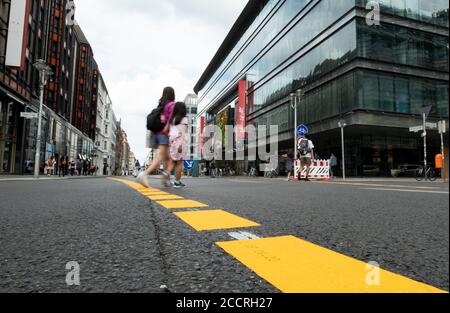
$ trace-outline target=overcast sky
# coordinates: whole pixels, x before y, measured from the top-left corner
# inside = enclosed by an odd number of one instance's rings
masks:
[[[248,0],[80,0],[76,0],[76,19],[82,28],[92,47],[109,92],[117,118],[122,120],[123,126],[127,133],[132,150],[136,153],[136,156],[142,163],[148,152],[145,148],[145,117],[156,105],[164,87],[169,85],[175,87],[177,100],[183,100],[187,94],[192,92],[194,86],[246,4]]]

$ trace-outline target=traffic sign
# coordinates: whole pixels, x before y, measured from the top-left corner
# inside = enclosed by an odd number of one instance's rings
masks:
[[[309,132],[309,131],[308,127],[304,125],[301,125],[297,127],[297,136],[304,136],[308,134]]]
[[[445,134],[446,132],[446,122],[447,121],[443,120],[438,122],[438,126],[439,134]]]
[[[185,160],[183,163],[185,169],[190,170],[192,169],[194,165],[194,161],[190,160]]]
[[[419,132],[424,130],[422,125],[418,126],[409,128],[410,132]],[[434,130],[438,128],[438,124],[434,123],[426,123],[427,130],[428,129]]]
[[[20,114],[21,118],[29,119],[33,119],[38,118],[38,113],[30,112],[21,112]]]
[[[421,108],[421,112],[423,115],[424,113],[427,118],[431,112],[433,107],[432,106],[429,106]]]

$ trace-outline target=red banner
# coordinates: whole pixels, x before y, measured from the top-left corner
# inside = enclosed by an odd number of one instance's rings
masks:
[[[238,84],[238,98],[237,119],[237,140],[245,140],[246,115],[246,111],[247,93],[246,95],[247,84],[246,80],[241,80]]]

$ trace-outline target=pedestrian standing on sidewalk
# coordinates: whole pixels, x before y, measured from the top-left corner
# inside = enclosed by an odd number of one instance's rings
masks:
[[[183,169],[183,162],[186,158],[188,149],[186,139],[186,134],[188,126],[187,110],[185,103],[181,102],[177,102],[174,108],[173,114],[170,120],[169,143],[170,160],[168,168],[168,172],[171,173],[176,166],[175,182],[173,183],[173,187],[177,188],[181,188],[186,186],[181,182],[181,178]]]
[[[285,169],[288,175],[287,180],[287,181],[291,181],[293,175],[295,178],[294,171],[294,155],[291,153],[287,154],[285,154],[284,157],[286,159],[285,164]]]
[[[46,163],[47,171],[47,175],[50,176],[54,175],[55,166],[55,162],[53,157],[51,156],[50,156]]]
[[[82,170],[83,164],[81,160],[82,159],[77,159],[76,166],[77,171],[77,175],[80,176],[82,175]]]
[[[75,175],[76,165],[75,161],[73,159],[70,163],[70,175],[73,177]]]
[[[301,181],[301,174],[304,168],[306,167],[306,174],[305,181],[308,182],[309,180],[310,168],[314,159],[314,150],[315,146],[314,146],[313,142],[304,136],[300,136],[299,138],[297,147],[298,151],[298,156],[300,160],[300,168],[298,180]]]
[[[88,174],[89,164],[87,160],[84,160],[83,163],[83,176],[87,176]]]
[[[67,156],[65,157],[64,168],[64,176],[68,176],[69,174],[69,168],[70,164],[69,157]]]
[[[332,153],[330,157],[330,174],[331,178],[335,178],[334,173],[335,175],[336,169],[336,168],[338,165],[338,161],[336,156]]]
[[[139,174],[137,179],[140,184],[148,188],[150,187],[147,179],[150,174],[160,168],[160,165],[163,164],[163,169],[161,170],[162,176],[162,181],[164,186],[169,187],[171,186],[170,181],[170,174],[165,169],[167,168],[169,160],[169,136],[168,138],[170,123],[169,124],[175,105],[175,90],[171,87],[167,87],[163,90],[163,94],[159,102],[158,108],[151,113],[149,117],[153,115],[153,113],[158,114],[157,119],[157,123],[164,129],[151,133],[151,144],[152,148],[158,150],[158,153],[151,166],[148,167],[147,170]],[[148,128],[154,125],[147,125]]]

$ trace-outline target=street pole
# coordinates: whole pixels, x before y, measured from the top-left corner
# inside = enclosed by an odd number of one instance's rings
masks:
[[[292,93],[290,96],[291,98],[291,106],[294,111],[294,149],[293,151],[294,155],[294,159],[296,159],[297,142],[296,138],[297,140],[297,99],[296,95]]]
[[[423,132],[424,148],[424,172],[426,175],[427,171],[427,138],[426,121],[426,113],[423,113]]]
[[[48,78],[51,73],[50,67],[46,63],[44,60],[37,60],[34,66],[39,72],[40,76],[40,101],[38,117],[38,126],[36,142],[35,162],[34,167],[34,178],[37,179],[39,178],[40,170],[40,155],[41,145],[42,123],[42,116],[44,96],[44,89]]]
[[[44,74],[40,72],[40,103],[38,117],[38,126],[36,142],[35,164],[34,169],[34,178],[37,179],[39,178],[40,168],[40,153],[41,147],[42,119],[43,102],[44,92],[44,82],[43,84]]]
[[[343,176],[343,180],[346,180],[345,160],[345,139],[344,128],[348,125],[346,125],[345,121],[340,121],[338,124],[341,129],[341,139],[342,157],[342,166]]]

